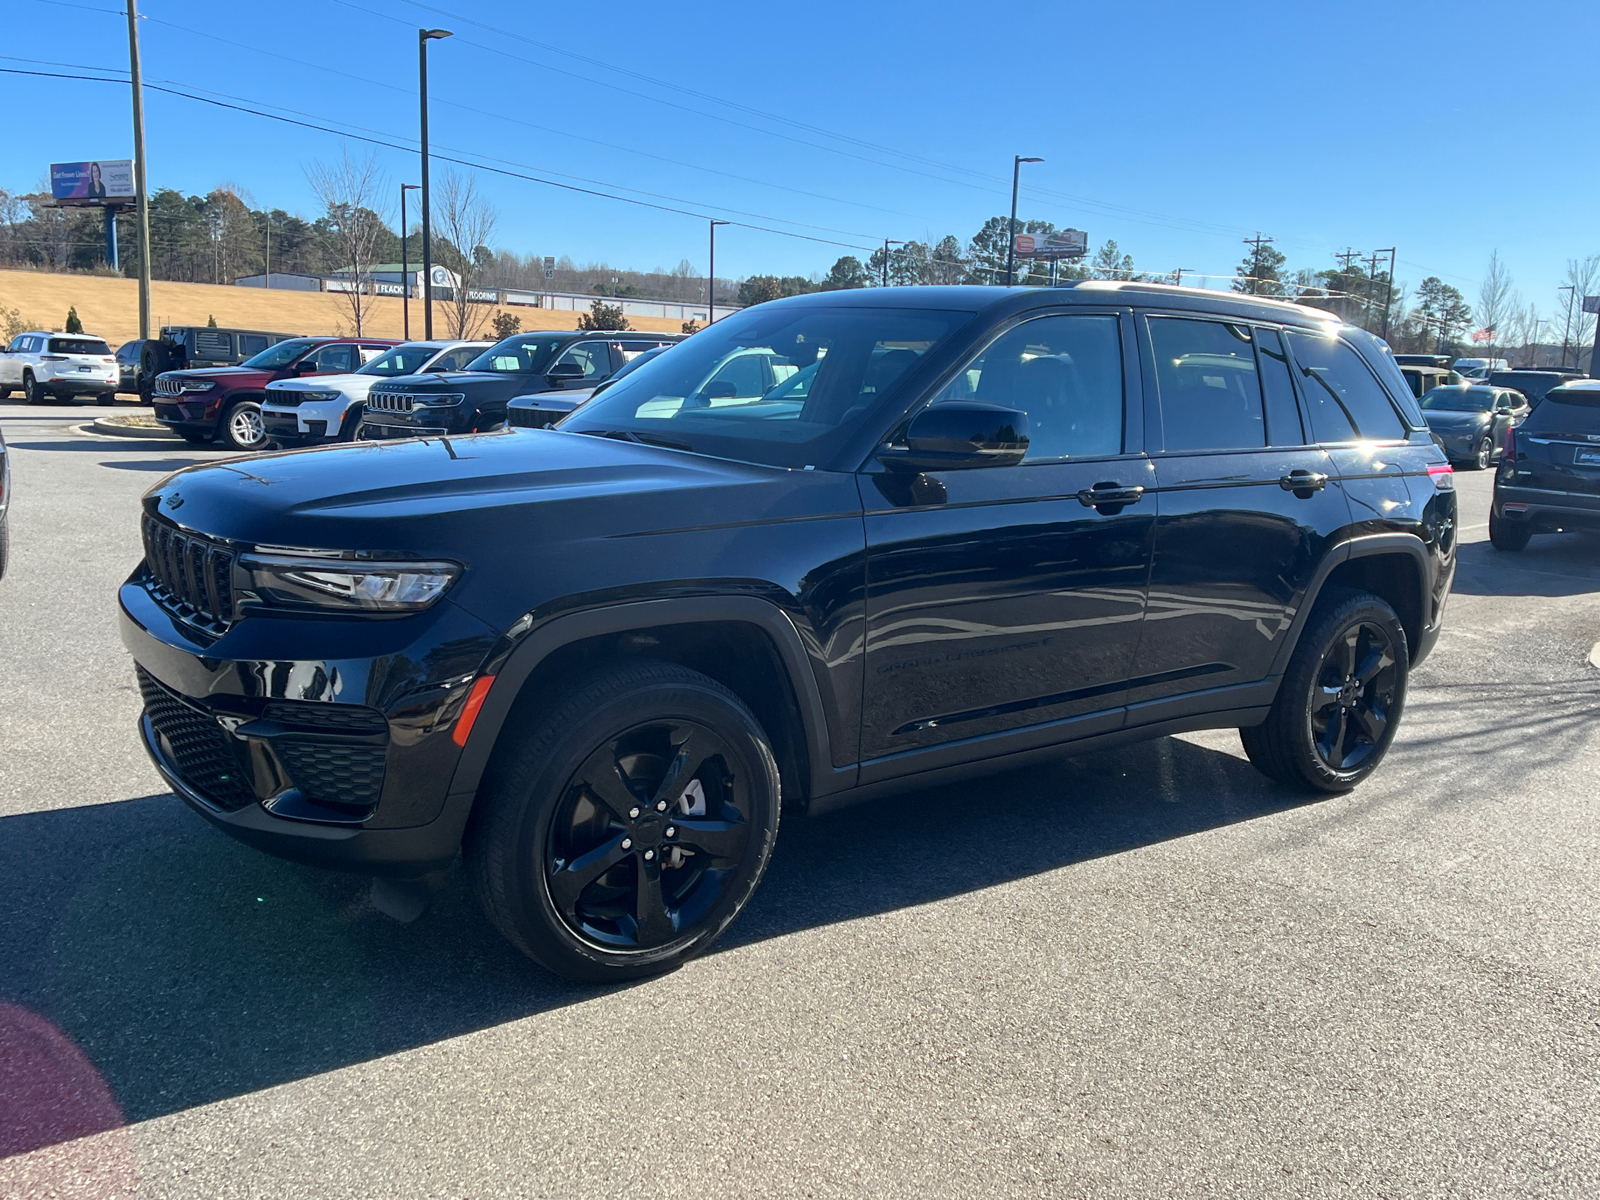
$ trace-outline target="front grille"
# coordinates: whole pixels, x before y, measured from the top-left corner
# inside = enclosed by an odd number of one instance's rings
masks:
[[[366,406],[368,410],[399,413],[410,413],[414,406],[414,397],[409,393],[373,391],[369,393]]]
[[[348,744],[280,737],[273,740],[273,750],[297,788],[306,796],[315,801],[359,807],[369,807],[377,804],[382,788],[385,770],[386,749],[382,745]]]
[[[144,516],[142,524],[147,569],[154,587],[150,590],[162,605],[181,619],[206,631],[219,634],[231,625],[233,617],[232,573],[235,557],[231,550],[208,539],[181,531],[150,516]]]
[[[263,714],[264,719],[285,725],[303,729],[344,733],[385,734],[389,726],[382,714],[372,709],[351,705],[296,701],[273,701],[266,705]]]
[[[271,405],[279,407],[298,407],[304,399],[304,393],[287,389],[277,389],[269,388],[265,394],[265,403]]]
[[[138,683],[144,702],[146,715],[178,777],[208,801],[225,810],[236,810],[256,800],[233,740],[210,714],[193,705],[140,668],[136,668]]]
[[[155,394],[166,396],[178,396],[183,394],[183,389],[180,381],[164,375],[158,375],[154,389]]]

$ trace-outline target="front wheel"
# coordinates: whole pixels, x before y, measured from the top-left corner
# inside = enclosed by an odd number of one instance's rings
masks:
[[[1478,443],[1472,462],[1475,470],[1486,470],[1490,464],[1493,450],[1492,439],[1485,435]]]
[[[265,449],[267,440],[259,402],[245,400],[237,402],[226,411],[221,424],[221,440],[230,448],[241,451],[255,451]]]
[[[1391,606],[1371,593],[1342,589],[1320,600],[1297,647],[1268,716],[1260,726],[1241,729],[1241,739],[1251,763],[1270,778],[1293,788],[1333,794],[1349,791],[1374,771],[1389,748],[1402,714],[1410,661],[1405,632]]]
[[[493,772],[468,830],[464,851],[478,897],[491,921],[518,949],[557,974],[592,982],[621,981],[665,972],[706,950],[744,907],[766,868],[777,835],[780,801],[778,773],[767,736],[743,701],[713,679],[671,663],[639,662],[610,669],[589,681],[540,718]]]
[[[1512,522],[1501,518],[1491,509],[1489,524],[1489,537],[1494,548],[1501,551],[1519,552],[1525,549],[1533,533],[1525,522]]]

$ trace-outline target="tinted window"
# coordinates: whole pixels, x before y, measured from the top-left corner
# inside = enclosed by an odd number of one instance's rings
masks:
[[[252,356],[266,349],[269,343],[267,336],[252,334],[239,334],[238,339],[239,353],[244,356]]]
[[[254,356],[241,365],[248,367],[262,369],[277,369],[288,365],[318,343],[311,339],[298,338],[284,340]]]
[[[1362,438],[1372,440],[1404,438],[1406,432],[1387,396],[1368,367],[1352,348],[1337,338],[1289,330],[1288,339],[1297,364],[1310,415],[1312,430],[1318,442],[1340,442]]]
[[[1257,328],[1255,334],[1257,361],[1265,399],[1268,444],[1275,446],[1296,446],[1306,444],[1299,407],[1294,390],[1290,369],[1279,332],[1273,329]]]
[[[1181,451],[1265,447],[1266,439],[1261,386],[1249,327],[1224,322],[1170,318],[1151,318],[1149,322],[1162,415],[1163,444],[1166,451]]]
[[[121,364],[137,364],[140,360],[142,349],[142,342],[137,340],[123,344],[116,353],[116,357]]]
[[[49,352],[61,354],[110,356],[111,352],[108,344],[102,340],[89,338],[65,338],[57,337],[49,339]]]
[[[500,373],[535,374],[544,372],[557,350],[567,342],[561,337],[531,337],[524,335],[514,335],[484,351],[468,365],[470,370]]]
[[[1568,391],[1558,389],[1550,392],[1523,422],[1520,428],[1531,433],[1565,432],[1585,435],[1600,434],[1600,390]]]
[[[608,344],[601,342],[581,342],[574,345],[558,359],[556,365],[576,365],[582,368],[584,380],[597,380],[610,374],[611,368],[610,354]]]
[[[1028,412],[1030,441],[1027,461],[1115,454],[1122,452],[1124,391],[1119,320],[1111,315],[1062,316],[1041,317],[1024,323],[1002,335],[967,366],[934,402],[972,399]]]
[[[325,373],[336,372],[352,372],[355,368],[355,346],[345,345],[329,345],[312,356],[316,371]]]
[[[752,307],[723,319],[622,378],[559,424],[568,432],[629,433],[639,438],[720,456],[787,467],[824,464],[862,433],[861,425],[885,403],[896,404],[895,383],[955,328],[972,319],[969,312],[773,304]],[[706,386],[726,364],[750,350],[762,351],[775,375],[785,380],[761,398],[741,403],[713,403]],[[804,396],[794,394],[802,376],[806,383]]]

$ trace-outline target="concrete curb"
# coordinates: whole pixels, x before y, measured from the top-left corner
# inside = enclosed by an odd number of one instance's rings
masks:
[[[82,427],[91,432],[116,437],[149,439],[166,441],[183,442],[182,438],[175,435],[165,428],[154,428],[125,424],[126,417],[111,416],[95,418],[90,425]]]

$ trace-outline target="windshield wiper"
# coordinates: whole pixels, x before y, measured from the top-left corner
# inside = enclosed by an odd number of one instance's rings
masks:
[[[642,444],[693,452],[693,448],[690,442],[666,438],[651,434],[640,434],[626,430],[585,429],[573,432]]]

